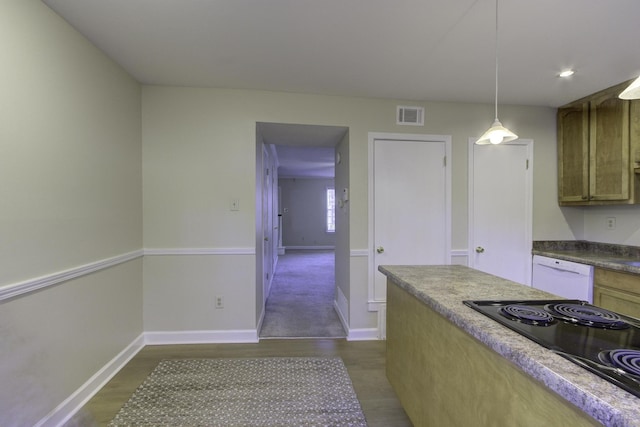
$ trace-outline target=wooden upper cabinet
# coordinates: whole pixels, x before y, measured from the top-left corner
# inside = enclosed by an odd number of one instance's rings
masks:
[[[592,100],[590,104],[590,185],[589,194],[591,200],[629,200],[629,102],[618,98],[618,92],[604,94]]]
[[[640,203],[640,182],[637,167],[640,154],[640,125],[638,101],[619,100],[618,95],[626,86],[626,82],[569,104],[558,109],[558,199],[560,205],[583,205],[628,204]]]
[[[589,102],[578,102],[558,109],[558,158],[559,198],[560,202],[580,202],[588,200],[589,190]]]

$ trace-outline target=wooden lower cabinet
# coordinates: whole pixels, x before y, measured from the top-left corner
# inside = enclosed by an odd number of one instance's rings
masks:
[[[594,305],[619,313],[640,319],[640,276],[635,274],[603,269],[599,268],[595,268],[594,275]]]
[[[595,426],[602,425],[489,348],[462,330],[401,288],[388,281],[387,320],[387,375],[414,427],[445,426]]]

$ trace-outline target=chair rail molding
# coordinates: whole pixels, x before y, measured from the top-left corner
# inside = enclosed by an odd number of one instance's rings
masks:
[[[141,249],[100,260],[47,275],[34,278],[0,287],[0,301],[6,300],[41,289],[55,285],[64,282],[130,261],[143,256],[143,250]]]
[[[188,255],[256,255],[255,247],[237,247],[235,248],[144,248],[144,256]]]

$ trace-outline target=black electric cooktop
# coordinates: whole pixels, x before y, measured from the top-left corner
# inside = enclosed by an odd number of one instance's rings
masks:
[[[639,397],[640,397],[640,320],[636,319],[591,305],[584,301],[575,300],[484,300],[482,301],[463,301],[463,303],[509,328]]]

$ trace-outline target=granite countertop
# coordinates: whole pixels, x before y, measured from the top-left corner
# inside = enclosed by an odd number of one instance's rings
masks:
[[[640,247],[609,244],[584,241],[534,241],[533,246],[532,255],[540,255],[552,258],[575,262],[613,270],[636,274],[640,274]]]
[[[627,427],[640,427],[640,398],[633,395],[485,316],[462,303],[463,300],[518,299],[557,299],[557,296],[463,266],[449,265],[445,266],[380,266],[379,271],[386,275],[392,282],[416,297],[425,304],[517,366],[532,377],[538,380],[592,417],[606,426]]]

